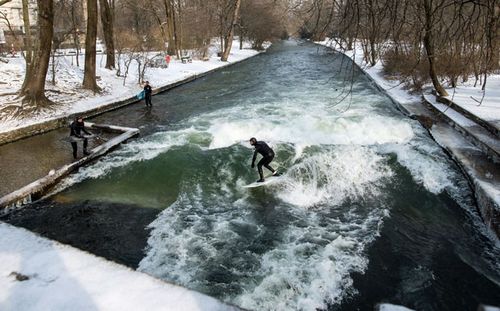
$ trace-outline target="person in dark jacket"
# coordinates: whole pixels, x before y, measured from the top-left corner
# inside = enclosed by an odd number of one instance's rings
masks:
[[[275,155],[274,151],[263,141],[258,141],[253,136],[250,140],[250,143],[255,149],[253,156],[251,167],[254,168],[257,155],[259,152],[263,157],[258,163],[257,165],[260,178],[257,182],[265,182],[263,174],[262,166],[266,167],[269,170],[274,174],[272,175],[277,175],[277,171],[275,170],[269,165],[273,159]]]
[[[84,155],[88,155],[90,154],[87,150],[88,143],[88,139],[82,134],[82,132],[86,134],[86,135],[90,135],[92,134],[85,130],[83,119],[80,115],[71,123],[70,128],[70,138],[72,138],[71,143],[73,151],[73,155],[74,159],[77,159],[77,141],[84,139],[83,140],[83,151]]]
[[[149,84],[149,81],[145,81],[144,90],[145,101],[146,107],[152,107],[152,88]]]

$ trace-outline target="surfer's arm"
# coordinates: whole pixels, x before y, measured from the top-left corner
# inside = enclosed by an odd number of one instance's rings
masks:
[[[83,124],[82,128],[81,128],[84,133],[88,135],[92,135],[92,133],[91,133],[86,130],[84,125]]]
[[[257,152],[258,154],[257,150],[255,150],[253,156],[252,161],[252,165],[251,163],[252,168],[253,168],[255,164],[254,165],[257,156]]]

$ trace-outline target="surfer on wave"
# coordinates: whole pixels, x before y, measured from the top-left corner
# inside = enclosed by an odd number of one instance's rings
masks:
[[[255,166],[255,161],[258,153],[260,153],[263,157],[258,163],[257,165],[260,178],[257,182],[263,182],[265,181],[263,173],[262,166],[266,167],[269,170],[273,173],[273,176],[277,176],[278,172],[269,165],[273,159],[275,155],[274,151],[263,141],[258,141],[253,137],[249,139],[251,146],[254,146],[255,150],[253,156],[251,167],[254,168]]]

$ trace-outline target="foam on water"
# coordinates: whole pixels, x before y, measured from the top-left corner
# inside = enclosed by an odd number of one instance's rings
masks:
[[[366,147],[346,146],[329,151],[325,150],[318,154],[306,158],[289,169],[281,182],[275,186],[277,190],[277,196],[287,203],[305,207],[310,207],[322,204],[338,205],[348,198],[354,200],[370,196],[375,196],[379,194],[377,186],[381,184],[381,179],[392,177],[392,172],[385,162],[383,157],[377,154],[371,149]]]
[[[186,144],[193,140],[199,142],[203,140],[197,141],[195,134],[200,133],[192,128],[182,129],[184,130],[174,131],[158,132],[143,139],[135,140],[127,144],[122,145],[121,148],[102,158],[94,164],[80,169],[77,174],[71,175],[62,182],[57,188],[63,189],[84,180],[98,178],[111,172],[114,168],[123,167],[133,162],[150,160],[167,151],[174,146],[181,146]]]
[[[463,180],[457,170],[453,169],[453,163],[449,158],[437,144],[430,143],[428,135],[420,125],[414,124],[413,126],[414,138],[405,144],[387,144],[379,147],[379,151],[386,154],[391,153],[396,154],[398,162],[409,170],[417,183],[421,184],[429,191],[435,194],[438,194],[446,190],[454,197],[461,196],[459,188],[468,187],[460,183],[457,187],[457,181]]]
[[[206,194],[201,186],[197,185],[194,191],[183,191],[177,202],[163,211],[151,225],[152,230],[148,243],[148,253],[139,266],[139,270],[186,286],[214,294],[250,310],[313,310],[326,307],[327,303],[339,303],[352,283],[350,273],[364,271],[368,262],[363,253],[364,248],[378,235],[381,222],[388,212],[381,206],[367,210],[353,207],[354,211],[337,218],[330,218],[328,209],[307,210],[288,206],[275,206],[276,213],[292,220],[285,227],[270,231],[256,216],[256,206],[249,197],[236,199],[229,195],[212,198]],[[216,277],[224,276],[223,280],[214,281],[213,271],[218,270]],[[271,241],[272,246],[262,248],[262,241]]]

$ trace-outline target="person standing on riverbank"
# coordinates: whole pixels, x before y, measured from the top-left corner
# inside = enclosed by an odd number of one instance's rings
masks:
[[[150,85],[149,86],[149,81],[145,81],[144,88],[144,95],[146,107],[152,107],[152,89]]]
[[[84,155],[88,155],[90,154],[87,150],[88,143],[88,139],[82,134],[82,132],[86,134],[86,135],[90,135],[92,134],[85,130],[84,124],[83,117],[79,116],[71,123],[70,128],[70,135],[71,143],[73,151],[73,155],[74,159],[77,159],[77,141],[83,140],[83,153]]]
[[[253,137],[249,139],[251,146],[254,146],[255,150],[253,155],[251,167],[254,168],[257,155],[259,152],[263,157],[258,163],[257,165],[260,178],[257,182],[263,182],[265,181],[263,173],[262,166],[266,167],[269,170],[273,173],[273,176],[275,176],[279,173],[275,170],[269,165],[273,159],[275,155],[274,151],[263,141],[258,141]]]

